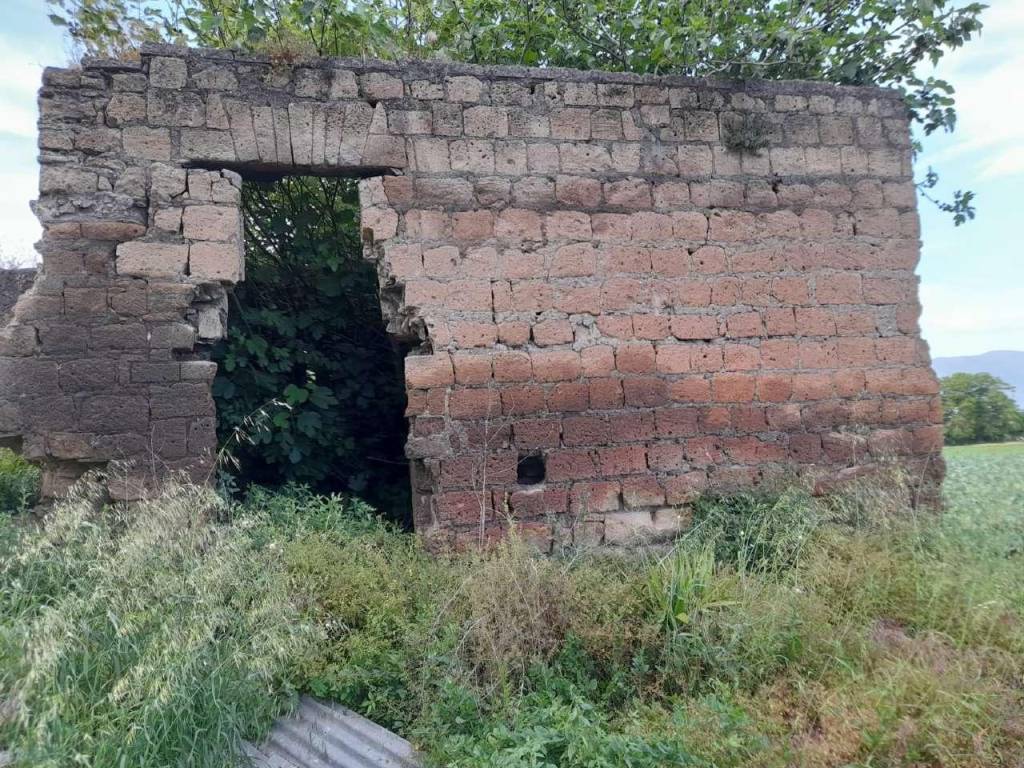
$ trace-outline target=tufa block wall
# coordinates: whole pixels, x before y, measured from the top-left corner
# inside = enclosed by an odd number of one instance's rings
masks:
[[[514,519],[543,546],[557,539],[619,541],[637,532],[670,532],[682,523],[676,509],[707,488],[744,488],[794,468],[832,479],[894,452],[927,484],[941,480],[941,411],[926,346],[919,337],[916,266],[919,250],[908,120],[897,93],[791,82],[747,83],[555,70],[339,60],[282,64],[229,52],[150,46],[136,63],[91,61],[80,70],[47,69],[40,97],[40,275],[18,302],[0,340],[0,433],[21,438],[25,453],[46,465],[47,491],[55,494],[87,466],[124,458],[112,490],[121,497],[136,497],[168,468],[207,477],[215,444],[211,364],[203,348],[225,332],[225,291],[244,277],[239,192],[244,174],[351,174],[361,176],[362,225],[367,255],[377,263],[388,330],[420,343],[405,364],[416,528],[447,542],[498,533]]]

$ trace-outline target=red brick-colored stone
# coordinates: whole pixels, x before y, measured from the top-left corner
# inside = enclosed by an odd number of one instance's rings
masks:
[[[516,421],[513,425],[513,433],[515,445],[520,448],[530,449],[543,448],[554,448],[559,446],[561,433],[561,421],[557,418],[524,418]]]
[[[409,387],[424,388],[454,384],[454,371],[451,359],[448,354],[437,354],[435,355],[410,355],[405,358],[406,382]]]
[[[668,400],[668,382],[658,378],[628,378],[622,382],[625,405],[635,407],[652,407],[666,404]]]
[[[552,382],[576,379],[581,374],[581,363],[579,354],[572,351],[554,350],[552,351],[534,351],[530,353],[535,380],[543,382]]]
[[[622,482],[622,498],[627,508],[641,508],[659,506],[665,503],[665,493],[657,478],[651,475],[624,478]]]
[[[645,445],[629,445],[610,448],[600,448],[596,450],[599,467],[602,475],[611,477],[645,472],[647,469]]]
[[[593,452],[585,450],[562,450],[550,453],[546,460],[546,478],[552,482],[594,478],[598,476],[598,470]]]
[[[654,345],[648,342],[636,342],[619,345],[615,353],[617,370],[622,373],[635,374],[653,373],[656,369],[656,357]]]
[[[550,412],[581,412],[589,409],[589,394],[590,388],[588,382],[574,382],[570,383],[559,383],[552,386],[547,396],[547,407]]]
[[[621,485],[615,481],[607,481],[605,482],[578,482],[573,484],[570,496],[570,513],[577,514],[612,512],[617,511],[620,506]]]
[[[449,412],[453,419],[466,419],[493,418],[501,413],[501,399],[498,391],[493,389],[456,389],[449,396]]]
[[[712,378],[712,387],[714,400],[721,402],[750,402],[754,397],[756,386],[756,377],[748,374],[734,373],[719,373]]]

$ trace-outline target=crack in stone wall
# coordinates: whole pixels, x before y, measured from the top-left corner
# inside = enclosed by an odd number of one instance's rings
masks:
[[[204,346],[225,333],[227,291],[244,276],[239,194],[242,178],[319,174],[359,176],[364,251],[377,265],[388,332],[416,345],[405,364],[416,528],[439,541],[455,545],[499,535],[514,523],[544,548],[558,541],[617,543],[638,534],[669,535],[686,522],[679,511],[702,490],[748,488],[795,470],[832,481],[897,454],[923,489],[941,481],[941,415],[937,384],[917,323],[918,226],[907,113],[894,91],[791,82],[738,82],[525,68],[317,59],[286,64],[226,51],[147,46],[138,63],[90,61],[80,70],[47,69],[40,95],[40,272],[0,335],[0,435],[21,439],[26,454],[47,466],[47,493],[57,493],[85,467],[125,459],[115,495],[137,497],[172,469],[207,478],[215,446],[215,418]],[[733,138],[755,122],[766,148],[746,151]],[[526,458],[543,472],[543,480],[519,476]]]

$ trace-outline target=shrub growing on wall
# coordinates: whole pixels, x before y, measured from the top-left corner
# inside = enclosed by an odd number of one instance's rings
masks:
[[[354,492],[402,515],[409,483],[403,453],[405,434],[405,402],[400,353],[383,328],[375,267],[362,257],[355,181],[348,179],[287,178],[273,183],[246,183],[243,202],[246,239],[246,277],[231,297],[228,337],[213,352],[220,369],[214,385],[220,441],[235,459],[240,481],[274,485],[294,480],[322,490]]]

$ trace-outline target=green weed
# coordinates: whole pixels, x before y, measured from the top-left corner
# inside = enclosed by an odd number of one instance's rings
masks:
[[[0,448],[0,513],[18,513],[26,511],[35,504],[38,498],[40,482],[40,470],[16,453],[6,448]]]

